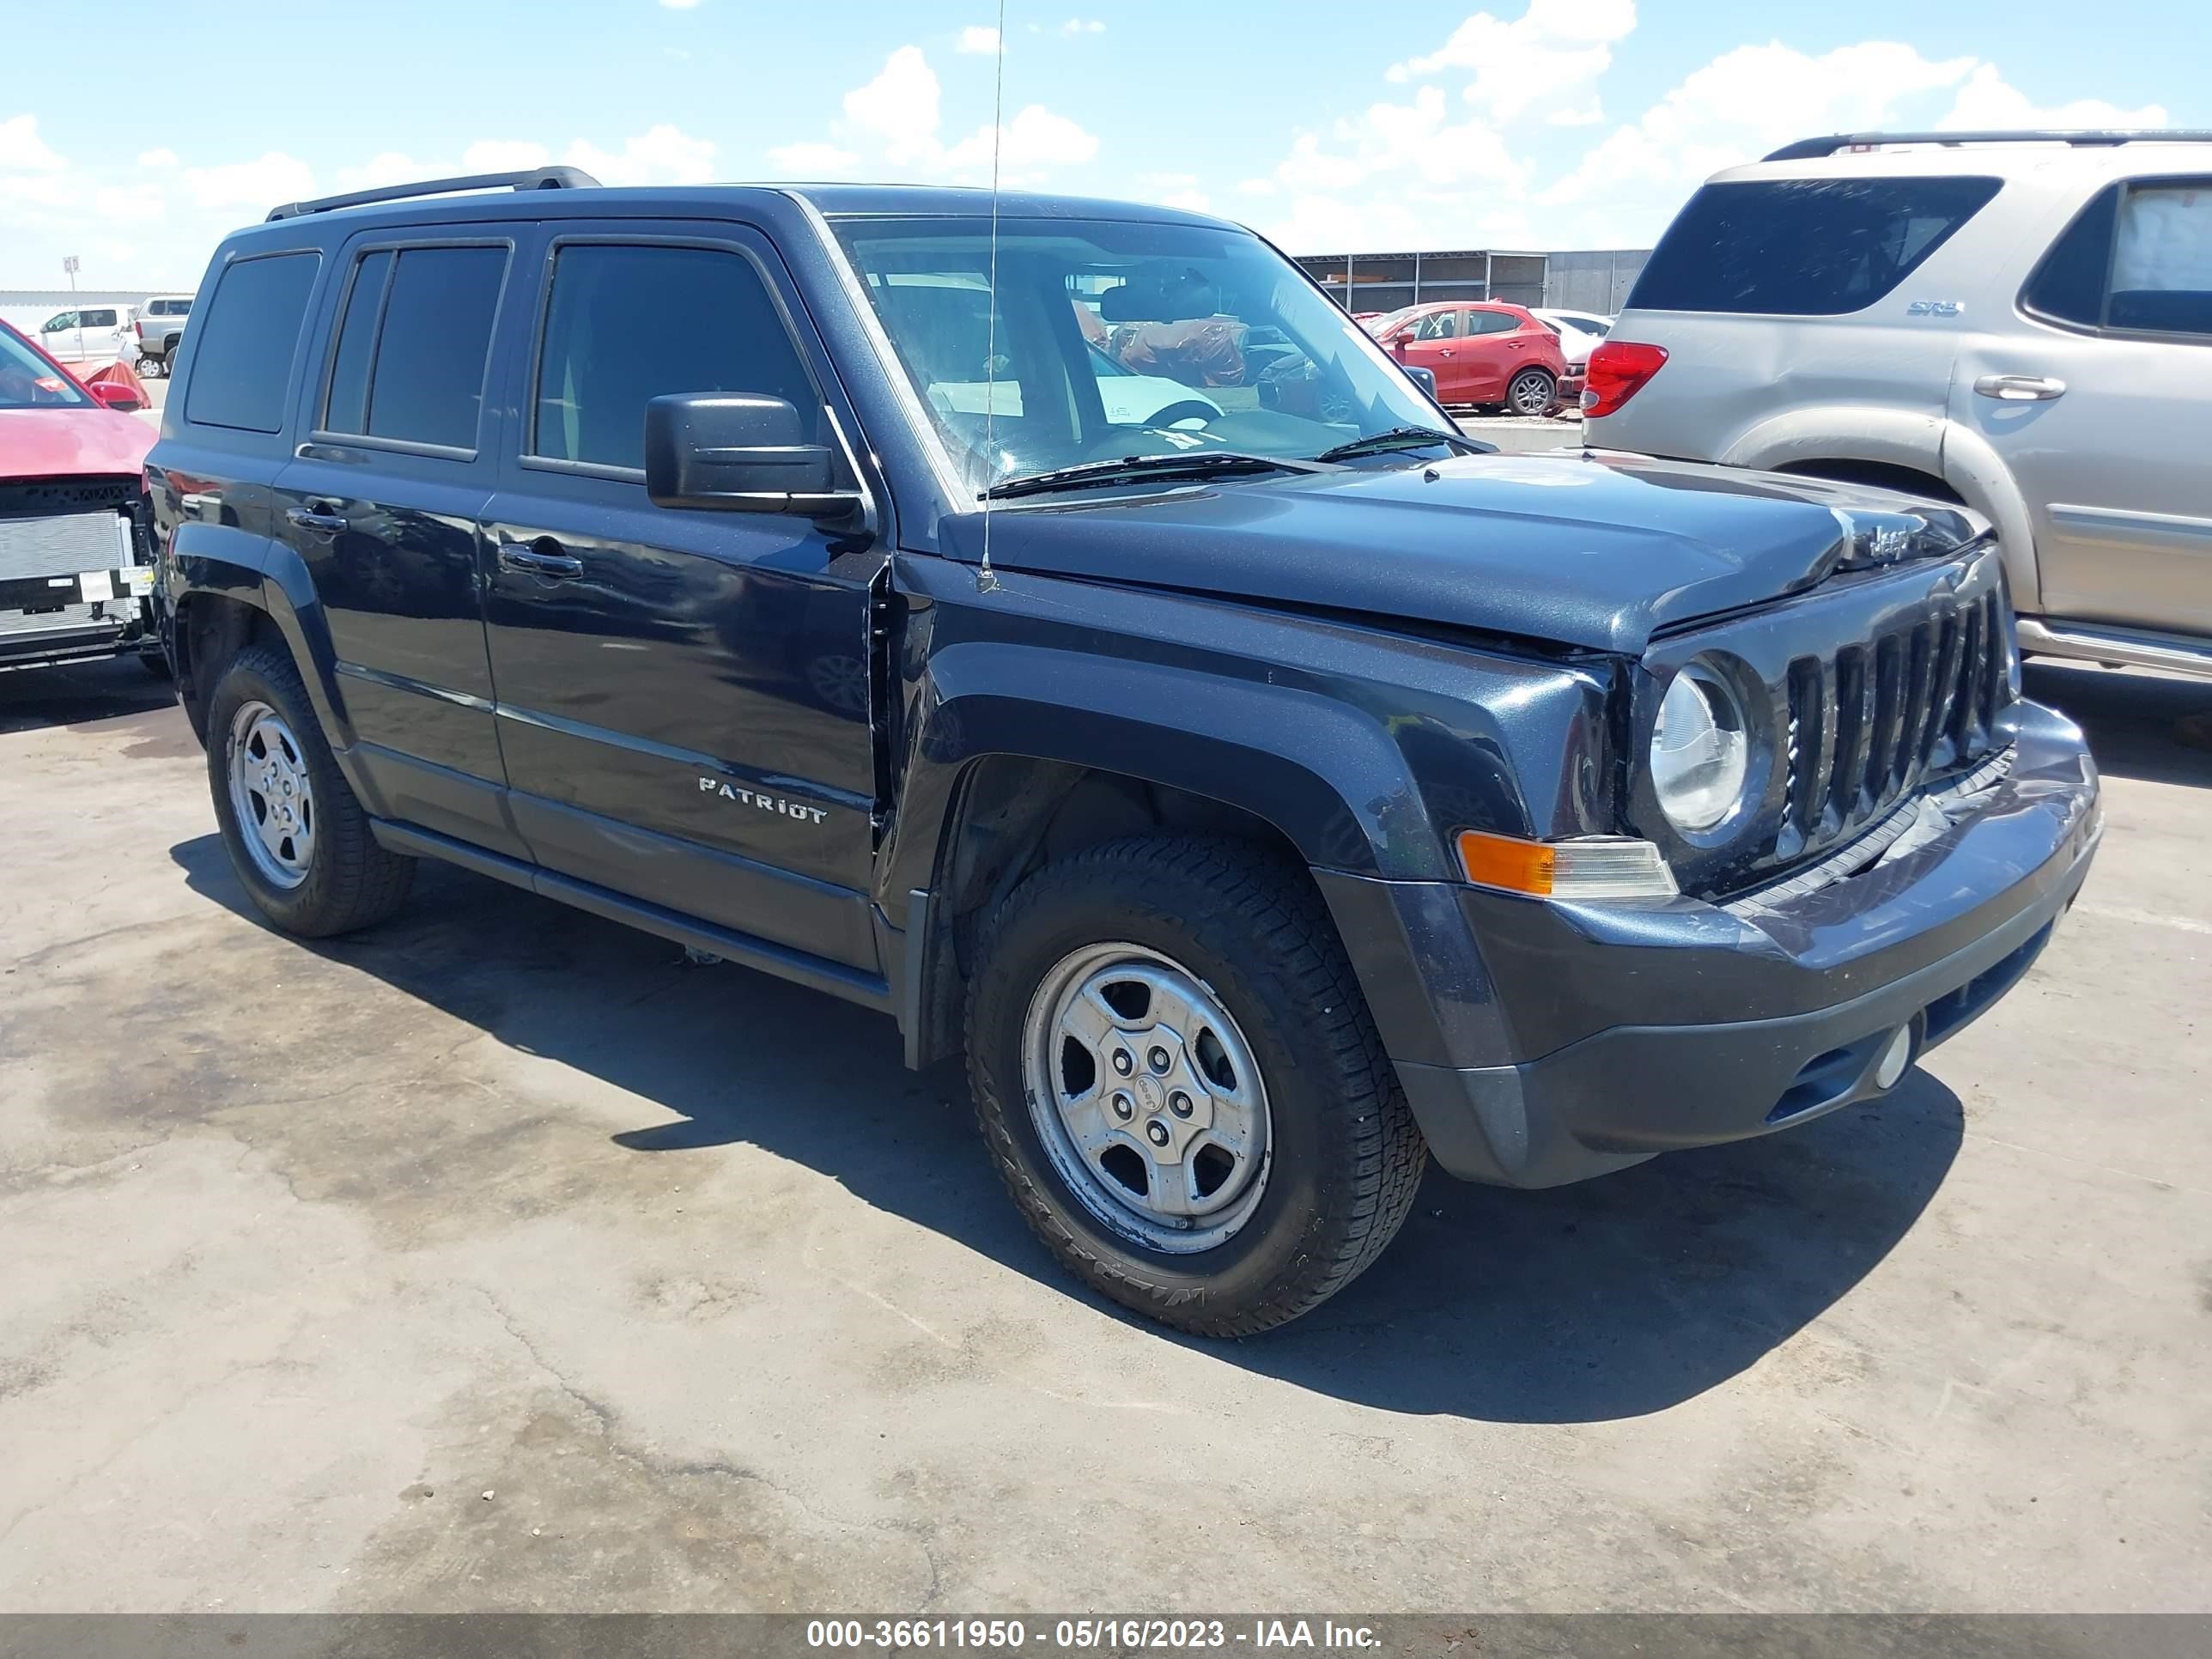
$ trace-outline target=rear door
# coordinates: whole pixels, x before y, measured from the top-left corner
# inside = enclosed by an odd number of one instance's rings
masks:
[[[877,966],[866,892],[872,860],[876,776],[871,714],[870,586],[883,552],[787,514],[661,509],[647,499],[641,467],[644,404],[661,393],[744,390],[787,398],[834,449],[852,416],[830,413],[828,362],[771,245],[757,230],[733,223],[562,222],[534,257],[530,339],[506,399],[522,416],[506,435],[499,490],[485,510],[482,565],[490,652],[515,821],[540,866],[597,887],[848,965]]]
[[[1520,319],[1510,312],[1479,307],[1471,308],[1468,315],[1468,337],[1464,343],[1464,374],[1468,391],[1465,401],[1485,404],[1503,402],[1511,375],[1521,366],[1526,343],[1519,339]]]
[[[124,311],[116,306],[100,306],[79,310],[77,336],[82,340],[81,355],[87,363],[103,363],[121,356],[123,337],[126,331]]]
[[[509,228],[441,225],[434,234],[387,228],[356,237],[343,248],[324,349],[309,380],[299,425],[306,438],[276,482],[276,532],[295,550],[311,574],[327,624],[362,768],[392,814],[416,825],[520,858],[528,854],[504,811],[504,781],[478,586],[477,521],[492,493],[504,416],[484,398],[498,313],[514,287],[515,248]]]
[[[1952,417],[1984,436],[2012,472],[2027,501],[2035,536],[2040,611],[2046,614],[2154,631],[2212,634],[2212,468],[2176,460],[2176,443],[2194,454],[2212,433],[2212,177],[2139,179],[2105,189],[2063,230],[2022,289],[2018,313],[1965,338],[1952,397]]]

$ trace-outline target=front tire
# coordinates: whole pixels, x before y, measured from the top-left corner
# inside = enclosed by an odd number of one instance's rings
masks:
[[[383,921],[403,903],[412,880],[415,860],[385,850],[373,837],[366,814],[336,764],[295,665],[286,653],[263,643],[242,649],[222,673],[210,700],[206,731],[210,779],[219,828],[234,872],[257,907],[276,927],[298,936],[326,938]]]
[[[1427,1155],[1328,915],[1301,872],[1241,843],[1166,836],[1108,842],[1036,872],[1009,898],[981,939],[968,1012],[968,1058],[984,1140],[1024,1218],[1065,1267],[1121,1304],[1197,1335],[1236,1337],[1273,1328],[1314,1308],[1372,1264],[1409,1214]]]

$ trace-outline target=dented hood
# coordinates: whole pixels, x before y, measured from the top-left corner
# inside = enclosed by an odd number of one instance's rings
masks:
[[[146,453],[158,436],[152,425],[130,414],[98,407],[41,406],[0,410],[0,482],[140,475]]]
[[[1808,589],[1842,570],[1953,554],[1987,530],[1973,514],[1887,491],[1625,454],[1565,451],[1557,454],[1463,456],[1436,464],[1264,477],[1201,485],[1073,492],[1001,504],[992,511],[991,556],[998,567],[1440,623],[1565,646],[1637,654],[1656,633]],[[960,556],[979,556],[980,514],[947,527]]]

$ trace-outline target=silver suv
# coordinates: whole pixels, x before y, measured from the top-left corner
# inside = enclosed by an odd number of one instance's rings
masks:
[[[1715,176],[1686,204],[1651,256],[1607,342],[1593,354],[1583,403],[1590,445],[1888,485],[1971,505],[1998,527],[2027,650],[2212,674],[2212,471],[2202,457],[2212,433],[2212,132],[1869,134],[1808,140]]]

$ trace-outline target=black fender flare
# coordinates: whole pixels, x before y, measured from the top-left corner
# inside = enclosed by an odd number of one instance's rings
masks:
[[[297,552],[280,541],[229,525],[204,525],[187,520],[179,525],[168,556],[167,601],[171,614],[181,621],[192,598],[203,594],[223,598],[262,611],[276,629],[298,667],[323,734],[356,789],[350,758],[354,740],[328,625],[308,571]],[[213,688],[197,684],[194,689],[203,696]]]
[[[1431,881],[1445,877],[1443,847],[1400,750],[1382,724],[1348,704],[1295,686],[1228,678],[1170,664],[1025,644],[980,641],[951,645],[933,654],[917,700],[898,811],[882,862],[878,892],[891,905],[932,885],[945,838],[953,827],[960,775],[985,756],[1013,756],[1102,769],[1220,801],[1258,817],[1281,833],[1310,866]]]

